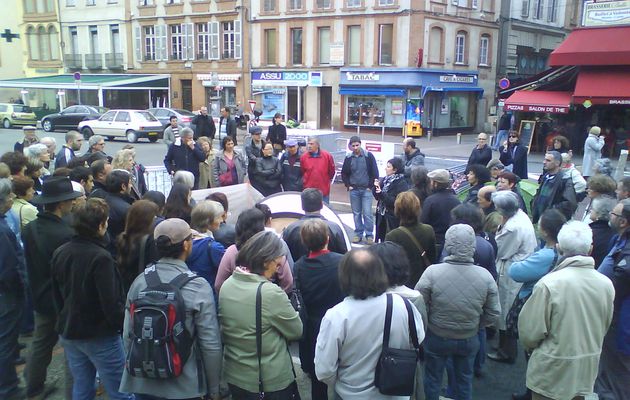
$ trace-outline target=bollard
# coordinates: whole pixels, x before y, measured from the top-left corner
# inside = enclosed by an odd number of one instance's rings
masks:
[[[385,126],[383,125],[381,129],[381,141],[384,142],[385,130]]]
[[[461,144],[461,138],[462,134],[461,133],[457,133],[456,138],[457,136],[457,144]]]
[[[430,142],[432,139],[432,130],[428,129],[427,132],[427,140]]]
[[[628,157],[628,150],[621,150],[617,165],[616,171],[615,174],[615,179],[618,181],[623,178]]]
[[[360,124],[358,124],[357,127],[357,136],[360,137]]]
[[[488,135],[488,139],[487,144],[491,147],[492,147],[491,144],[493,143],[494,135]]]

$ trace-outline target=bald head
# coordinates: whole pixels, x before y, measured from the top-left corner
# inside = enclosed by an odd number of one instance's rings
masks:
[[[491,197],[493,193],[497,191],[496,187],[493,185],[488,185],[482,187],[478,192],[478,203],[481,208],[484,209],[491,207],[492,203]]]

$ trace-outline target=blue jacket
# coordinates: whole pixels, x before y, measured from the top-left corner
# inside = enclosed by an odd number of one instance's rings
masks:
[[[199,144],[195,144],[194,149],[192,149],[188,146],[182,143],[179,147],[174,144],[169,145],[168,151],[164,159],[164,164],[169,173],[173,173],[179,170],[185,170],[193,173],[195,180],[194,189],[198,188],[199,182],[199,163],[205,161],[206,157]]]
[[[220,262],[224,254],[225,250],[223,245],[211,237],[194,239],[192,251],[186,262],[190,270],[205,278],[213,289],[214,288],[214,284]]]
[[[7,223],[5,214],[0,214],[0,241],[2,244],[0,247],[0,292],[9,291],[23,293],[25,285],[25,265],[24,254],[21,246],[18,242],[15,235]]]
[[[508,271],[509,276],[516,282],[524,282],[519,292],[519,298],[530,296],[537,281],[552,270],[557,259],[557,254],[555,250],[550,248],[544,247],[523,260],[512,263]]]

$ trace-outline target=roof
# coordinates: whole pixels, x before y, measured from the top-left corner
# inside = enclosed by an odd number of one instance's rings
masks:
[[[573,30],[554,52],[552,52],[549,58],[549,66],[577,65],[630,65],[630,26],[614,27],[581,28]]]
[[[505,102],[505,109],[513,111],[537,112],[552,113],[568,113],[570,108],[572,93],[565,91],[549,91],[517,90]]]
[[[171,75],[165,74],[156,74],[152,75],[146,74],[82,74],[80,84],[82,89],[117,88],[153,88],[157,89],[168,88],[168,81]],[[37,88],[73,89],[77,87],[77,83],[74,78],[73,74],[63,74],[40,77],[0,80],[0,87]]]

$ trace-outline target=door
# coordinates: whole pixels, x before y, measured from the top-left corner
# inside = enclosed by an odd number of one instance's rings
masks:
[[[113,123],[110,126],[110,135],[117,136],[125,136],[127,131],[133,128],[131,122],[131,117],[129,111],[119,111],[115,118]]]
[[[74,113],[70,114],[68,120],[64,125],[68,126],[71,129],[76,129],[79,123],[85,119],[89,115],[89,111],[87,107],[81,106],[76,106]]]
[[[111,136],[114,134],[110,133],[111,125],[114,119],[117,112],[115,111],[108,111],[99,119],[89,124],[92,128],[94,134],[105,136]]]
[[[187,110],[192,110],[192,81],[190,80],[181,80],[182,107],[183,108]]]
[[[318,90],[320,91],[319,118],[318,125],[319,129],[333,129],[332,124],[332,87],[322,87]]]
[[[77,112],[78,106],[72,106],[67,108],[60,112],[59,116],[53,122],[56,127],[61,128],[65,128],[71,125],[74,114]]]

